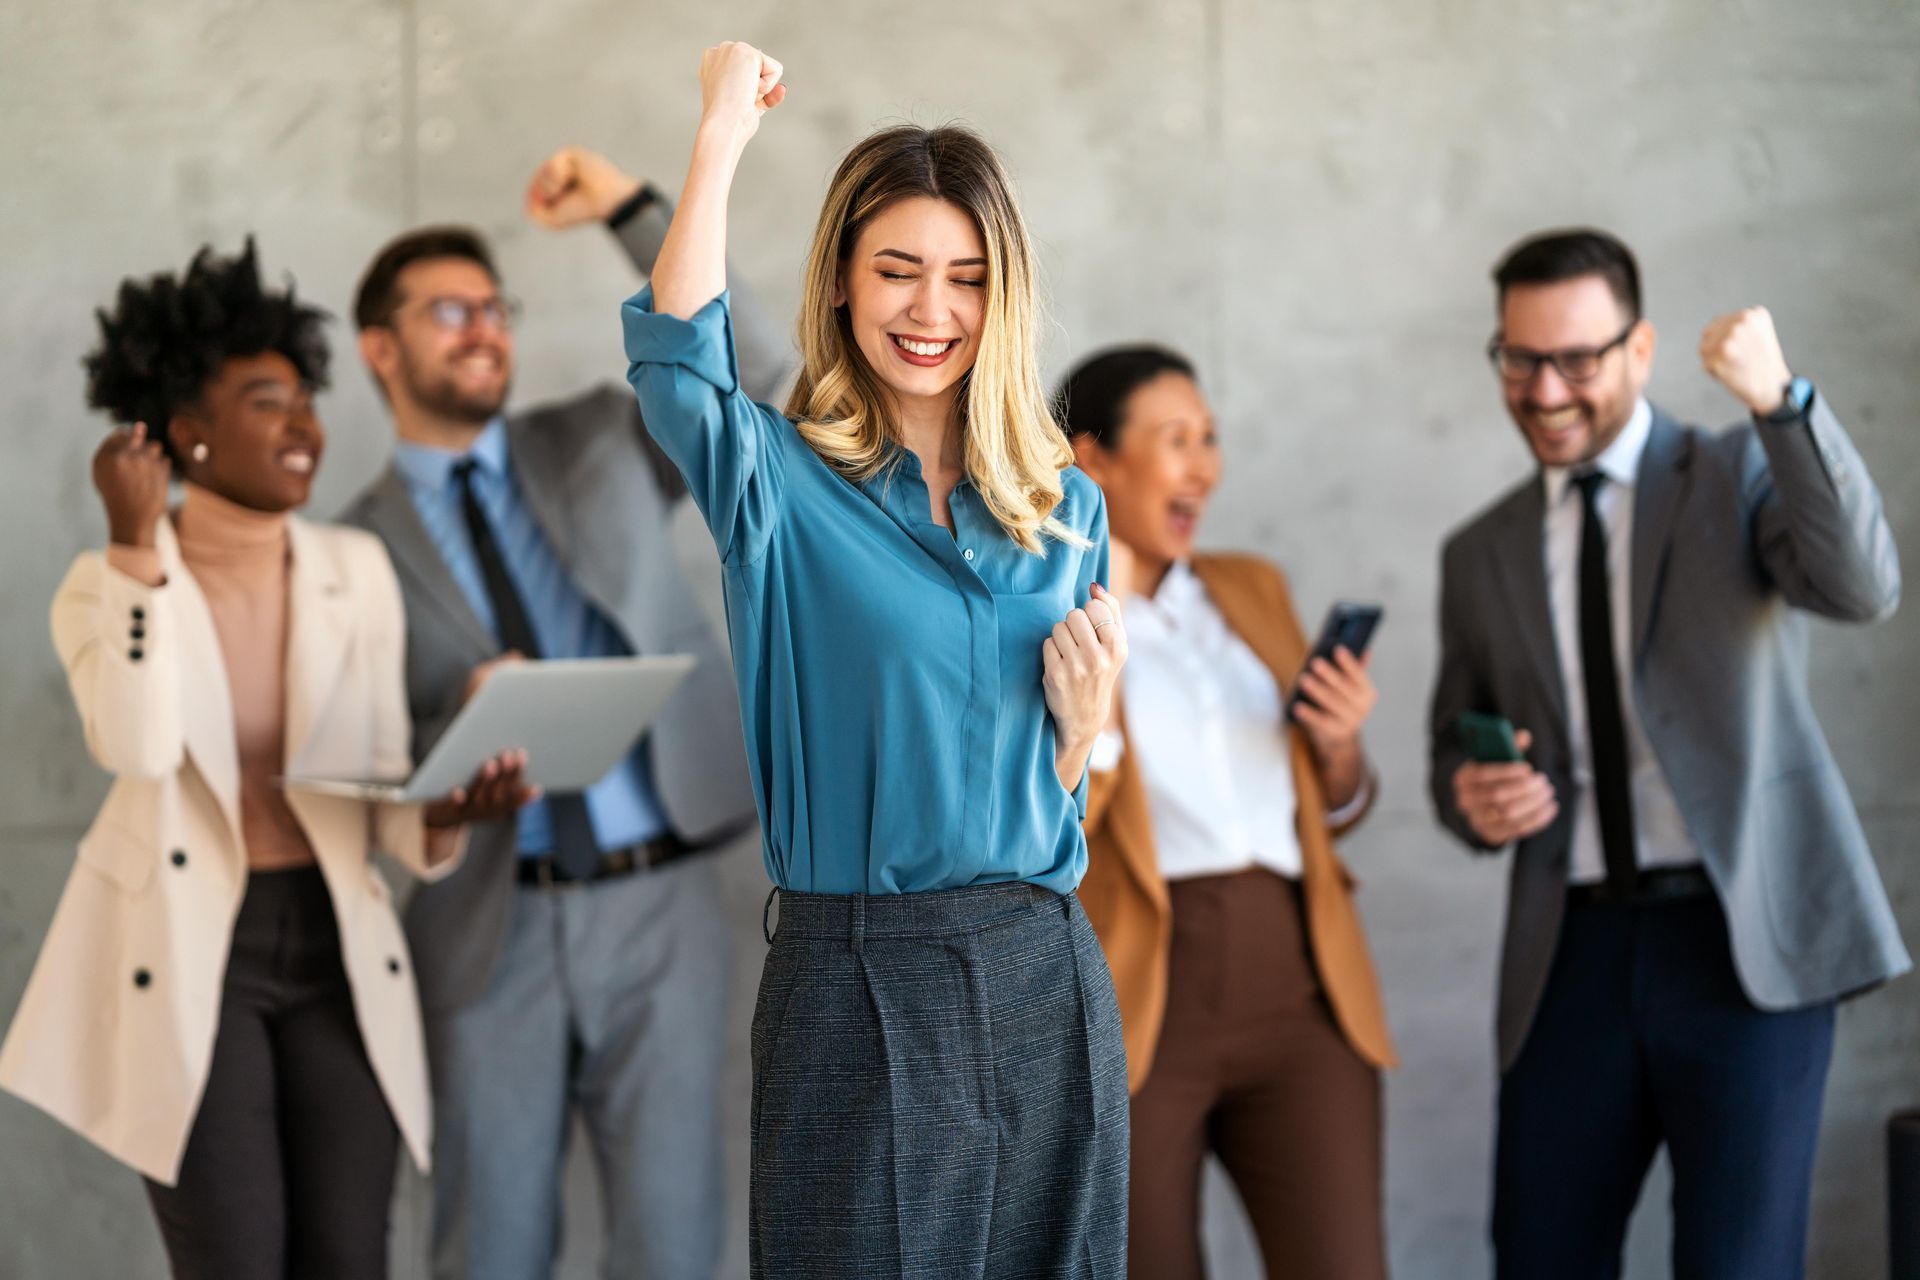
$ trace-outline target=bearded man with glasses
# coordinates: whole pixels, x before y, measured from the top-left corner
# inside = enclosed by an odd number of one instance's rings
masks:
[[[616,383],[511,414],[504,410],[514,366],[514,313],[483,238],[464,227],[428,227],[405,234],[381,250],[362,279],[354,306],[361,353],[390,408],[399,439],[394,463],[343,516],[384,539],[400,576],[407,617],[407,673],[417,759],[429,749],[485,674],[501,661],[688,652],[699,663],[628,758],[584,793],[544,796],[514,821],[476,825],[461,870],[411,899],[405,915],[422,999],[435,1104],[433,1274],[446,1280],[530,1280],[551,1274],[559,1248],[562,1158],[576,1116],[594,1148],[607,1226],[605,1276],[709,1277],[718,1265],[726,1206],[719,1133],[731,955],[712,867],[696,856],[747,830],[754,817],[731,665],[676,564],[668,520],[685,486],[643,426],[632,393]],[[564,148],[540,166],[525,197],[528,217],[549,229],[603,223],[642,275],[650,272],[673,211],[662,194],[587,150]],[[732,328],[743,384],[754,397],[771,399],[784,375],[788,346],[736,281]]]
[[[1496,269],[1500,327],[1489,349],[1509,410],[1540,470],[1451,537],[1442,553],[1441,660],[1430,715],[1431,792],[1440,820],[1474,851],[1513,857],[1497,1013],[1500,1079],[1492,1235],[1500,1280],[1617,1277],[1626,1226],[1653,1156],[1664,1143],[1674,1172],[1674,1274],[1764,1280],[1802,1275],[1812,1170],[1837,1002],[1911,967],[1848,792],[1811,709],[1805,677],[1808,612],[1848,623],[1878,621],[1895,611],[1900,585],[1897,553],[1871,476],[1822,394],[1791,373],[1768,312],[1752,307],[1711,321],[1699,346],[1704,369],[1740,402],[1744,421],[1718,435],[1672,421],[1643,398],[1657,346],[1630,251],[1602,231],[1538,235],[1514,248]],[[1518,760],[1490,761],[1458,723],[1468,711],[1507,718],[1517,729]]]

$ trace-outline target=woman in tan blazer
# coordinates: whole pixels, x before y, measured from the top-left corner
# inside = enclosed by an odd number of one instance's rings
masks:
[[[1364,662],[1343,651],[1303,672],[1309,650],[1280,571],[1254,556],[1193,553],[1195,530],[1219,476],[1219,451],[1211,416],[1187,360],[1159,348],[1129,347],[1097,354],[1072,371],[1056,399],[1081,465],[1107,495],[1117,587],[1124,591],[1130,650],[1113,721],[1095,755],[1087,821],[1090,866],[1079,893],[1109,961],[1121,1009],[1132,1090],[1129,1272],[1162,1280],[1202,1276],[1198,1213],[1203,1157],[1216,1153],[1242,1193],[1271,1277],[1383,1277],[1381,1071],[1395,1059],[1348,873],[1332,841],[1363,818],[1375,791],[1359,733],[1376,697]],[[1282,708],[1296,686],[1308,698],[1290,727]]]
[[[93,477],[109,516],[110,546],[77,558],[53,602],[52,629],[93,756],[115,781],[87,834],[0,1056],[0,1082],[145,1175],[175,1276],[246,1280],[287,1276],[383,1276],[397,1138],[425,1168],[430,1138],[429,1096],[417,1002],[403,936],[371,854],[381,849],[424,877],[446,873],[463,845],[462,823],[508,814],[525,796],[517,754],[490,761],[471,786],[424,810],[284,792],[275,781],[286,773],[403,775],[410,767],[400,592],[380,542],[361,532],[306,523],[288,514],[305,503],[325,440],[311,403],[327,367],[320,312],[260,286],[251,240],[235,260],[202,251],[183,275],[125,282],[88,365],[90,402],[124,424],[95,453]],[[185,479],[185,503],[168,516],[169,477]]]

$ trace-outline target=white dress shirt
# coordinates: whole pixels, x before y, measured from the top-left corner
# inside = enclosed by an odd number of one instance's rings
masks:
[[[1593,464],[1608,477],[1595,498],[1606,533],[1612,638],[1629,762],[1636,848],[1640,867],[1690,866],[1701,860],[1648,739],[1632,692],[1634,664],[1631,620],[1633,501],[1639,466],[1651,430],[1652,410],[1643,398],[1619,435]],[[1584,502],[1572,482],[1573,468],[1543,468],[1545,493],[1544,546],[1549,600],[1567,711],[1573,777],[1579,791],[1574,810],[1569,878],[1572,883],[1599,883],[1607,878],[1593,779],[1579,619],[1579,574]]]
[[[1290,744],[1281,691],[1271,671],[1226,621],[1187,562],[1171,565],[1154,597],[1133,596],[1125,603],[1130,656],[1122,673],[1127,736],[1145,785],[1160,870],[1167,880],[1233,873],[1261,865],[1291,879],[1302,874]],[[1117,767],[1123,746],[1119,733],[1108,731],[1096,743],[1089,767],[1102,772]],[[1339,822],[1366,805],[1370,784],[1364,782],[1360,793],[1333,818]]]

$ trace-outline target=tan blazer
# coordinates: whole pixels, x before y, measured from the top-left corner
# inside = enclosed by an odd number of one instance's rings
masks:
[[[1137,1091],[1149,1074],[1167,1002],[1171,915],[1167,885],[1159,869],[1145,787],[1132,753],[1127,751],[1116,768],[1091,779],[1086,827],[1091,863],[1078,893],[1106,954],[1118,998],[1129,1065],[1130,1088]],[[1377,1067],[1394,1067],[1396,1060],[1377,980],[1353,897],[1356,881],[1335,853],[1333,838],[1358,823],[1364,812],[1337,831],[1329,828],[1323,783],[1303,734],[1293,734],[1291,748],[1307,932],[1317,971],[1339,1027],[1360,1056]],[[1280,570],[1250,555],[1196,555],[1192,568],[1228,624],[1273,673],[1281,688],[1290,690],[1309,653]]]
[[[181,560],[169,521],[161,521],[159,543],[166,582],[156,589],[109,568],[99,551],[78,556],[52,604],[52,631],[95,760],[116,779],[87,833],[0,1056],[0,1083],[151,1178],[173,1184],[209,1071],[233,922],[247,886],[234,723],[221,649],[205,599]],[[291,523],[286,730],[288,771],[358,775],[408,772],[410,728],[404,692],[404,618],[396,578],[379,540],[358,530]],[[430,1147],[430,1094],[410,956],[372,851],[382,849],[421,875],[446,874],[457,858],[427,870],[420,808],[294,794],[288,798],[319,860],[339,925],[345,968],[367,1053],[407,1147],[424,1170]]]

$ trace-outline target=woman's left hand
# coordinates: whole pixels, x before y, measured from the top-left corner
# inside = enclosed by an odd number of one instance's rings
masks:
[[[1061,754],[1089,750],[1094,738],[1107,722],[1114,687],[1127,655],[1127,640],[1118,599],[1103,586],[1095,583],[1087,607],[1075,609],[1056,625],[1043,645],[1043,687],[1046,704],[1055,722],[1056,738]]]
[[[525,804],[539,797],[540,789],[525,782],[524,773],[527,757],[523,750],[511,750],[500,753],[481,766],[467,786],[454,788],[444,799],[426,805],[424,818],[428,827],[448,827],[509,817]]]
[[[1295,703],[1294,716],[1322,760],[1356,749],[1362,727],[1376,705],[1378,694],[1368,672],[1370,658],[1357,658],[1342,645],[1334,651],[1333,661],[1316,657],[1299,676],[1299,691],[1306,696]]]

